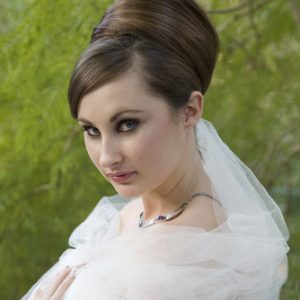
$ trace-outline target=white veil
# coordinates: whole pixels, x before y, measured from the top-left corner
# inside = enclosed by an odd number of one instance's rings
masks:
[[[279,207],[265,189],[253,173],[229,148],[221,139],[212,124],[208,120],[201,119],[198,123],[196,128],[197,144],[203,159],[202,163],[205,170],[210,179],[214,196],[221,204],[226,216],[226,222],[220,221],[221,225],[217,230],[219,232],[228,233],[232,232],[237,237],[241,237],[238,242],[241,246],[245,241],[245,246],[239,247],[239,251],[235,253],[235,257],[242,262],[245,272],[253,272],[257,278],[257,285],[262,282],[267,291],[265,295],[258,294],[256,299],[279,299],[280,289],[288,277],[288,265],[287,254],[290,248],[287,243],[289,236],[289,232],[281,211]],[[251,263],[258,266],[251,267]]]
[[[59,260],[24,296],[22,300],[37,300],[34,296],[37,288],[49,284],[66,265],[73,267],[83,263],[86,265],[79,269],[75,280],[65,294],[64,300],[79,300],[83,299],[96,300],[117,300],[121,299],[136,300],[168,299],[210,300],[229,299],[252,300],[279,300],[280,290],[287,278],[288,231],[280,209],[251,171],[223,142],[210,122],[202,119],[198,122],[196,129],[198,148],[202,154],[203,166],[211,182],[214,197],[220,202],[225,214],[225,220],[220,218],[219,227],[207,232],[201,228],[163,223],[151,226],[149,231],[138,229],[119,235],[118,230],[120,209],[129,201],[118,196],[103,197],[84,222],[77,227],[70,236],[69,243],[72,248],[68,249],[60,256]]]
[[[252,227],[250,232],[258,236],[269,238],[281,238],[283,243],[289,239],[289,233],[286,224],[280,209],[253,173],[228,147],[221,139],[212,124],[208,120],[201,119],[198,123],[196,128],[198,148],[202,155],[204,168],[212,183],[215,198],[219,200],[222,205],[227,217],[231,220],[231,225],[234,226],[234,222],[238,223],[241,217],[245,227]]]

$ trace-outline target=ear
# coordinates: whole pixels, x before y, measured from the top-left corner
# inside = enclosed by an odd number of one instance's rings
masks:
[[[204,98],[201,92],[199,91],[193,91],[190,96],[188,102],[184,108],[183,111],[184,120],[184,124],[185,128],[194,127],[198,121],[202,116],[203,112]]]

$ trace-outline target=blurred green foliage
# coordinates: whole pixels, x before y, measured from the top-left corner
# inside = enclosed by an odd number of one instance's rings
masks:
[[[18,299],[57,259],[67,246],[67,239],[74,227],[84,219],[103,195],[112,195],[114,190],[104,182],[87,158],[78,126],[70,117],[66,94],[67,86],[73,66],[81,53],[88,45],[91,31],[111,1],[47,0],[0,1],[0,94],[0,246],[0,262],[2,274],[0,281],[0,299]],[[263,0],[242,1],[228,0],[205,0],[199,1],[209,12],[220,34],[222,45],[218,63],[211,87],[205,99],[205,118],[212,121],[227,144],[248,164],[267,187],[280,186],[296,187],[300,185],[300,130],[300,87],[299,83],[300,39],[300,5],[297,1]],[[294,213],[286,218],[291,230],[290,275],[289,280],[283,290],[283,299],[298,299],[300,291],[300,230],[298,216]]]

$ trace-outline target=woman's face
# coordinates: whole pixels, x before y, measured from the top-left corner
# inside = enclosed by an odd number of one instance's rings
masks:
[[[93,163],[101,173],[114,187],[117,193],[125,197],[136,197],[146,192],[164,190],[175,178],[184,154],[185,138],[185,132],[180,123],[175,121],[175,117],[164,99],[150,94],[145,89],[138,73],[132,70],[115,80],[86,95],[81,101],[78,111],[78,121],[84,132],[84,140],[87,151]]]

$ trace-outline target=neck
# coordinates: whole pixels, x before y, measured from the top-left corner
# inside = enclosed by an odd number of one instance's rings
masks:
[[[163,185],[152,191],[146,193],[142,195],[142,199],[144,215],[145,220],[151,219],[159,215],[163,215],[172,211],[177,210],[193,193],[202,192],[211,193],[210,183],[208,177],[204,171],[199,153],[195,151],[192,156],[185,156],[189,158],[184,164],[181,160],[180,165],[176,171],[172,173],[172,177],[167,180]]]

